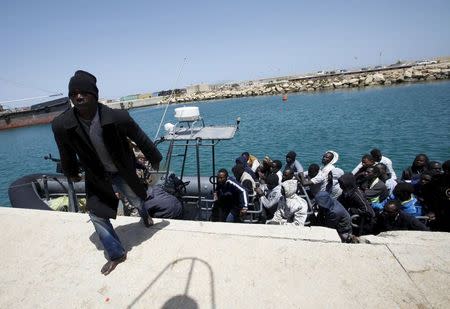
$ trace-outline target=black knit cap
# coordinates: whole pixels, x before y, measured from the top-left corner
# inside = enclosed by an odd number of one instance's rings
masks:
[[[71,77],[68,87],[69,92],[69,96],[73,93],[77,91],[82,92],[86,92],[95,95],[98,100],[98,89],[96,85],[97,80],[95,76],[85,71],[79,70],[77,71],[76,71],[73,77]]]

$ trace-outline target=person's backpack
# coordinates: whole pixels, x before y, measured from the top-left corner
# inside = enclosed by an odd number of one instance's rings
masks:
[[[173,173],[172,172],[167,178],[162,186],[165,191],[173,195],[179,199],[181,199],[186,193],[186,186],[191,182],[184,182],[180,179]]]

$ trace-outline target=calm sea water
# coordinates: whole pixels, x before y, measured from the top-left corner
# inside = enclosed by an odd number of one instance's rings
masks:
[[[362,155],[376,146],[393,161],[394,168],[398,174],[412,162],[416,154],[424,152],[433,160],[442,162],[450,158],[450,81],[444,82],[407,85],[392,87],[289,95],[288,102],[283,102],[279,96],[256,97],[191,103],[200,108],[200,112],[207,125],[234,124],[237,117],[241,118],[240,129],[233,140],[220,142],[216,150],[217,168],[224,167],[230,169],[241,152],[247,151],[262,159],[266,155],[284,162],[285,153],[295,149],[301,162],[306,169],[310,163],[320,163],[322,154],[329,149],[339,152],[340,158],[336,165],[347,171],[351,171],[358,163]],[[49,153],[59,157],[50,125],[43,125],[0,132],[0,206],[10,206],[7,192],[9,184],[16,179],[28,174],[41,172],[50,173],[54,171],[54,164],[42,158]],[[134,110],[130,112],[132,116],[153,140],[163,112],[163,107]],[[202,172],[205,176],[212,173],[209,163],[209,152],[201,152]],[[181,105],[173,105],[168,108],[165,122],[175,122],[173,109]],[[195,161],[195,155],[192,151],[190,160]],[[164,147],[160,147],[164,155]],[[187,167],[192,170],[193,166]]]

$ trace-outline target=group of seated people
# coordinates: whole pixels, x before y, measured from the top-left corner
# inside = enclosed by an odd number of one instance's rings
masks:
[[[370,153],[363,156],[360,162],[351,173],[346,173],[336,166],[340,156],[334,151],[326,151],[321,159],[321,166],[312,163],[305,172],[294,151],[289,151],[286,155],[284,169],[281,160],[273,160],[267,156],[261,161],[246,151],[236,159],[231,176],[225,168],[218,171],[214,205],[211,217],[212,221],[241,222],[249,210],[260,209],[260,222],[268,224],[321,225],[336,229],[343,242],[351,242],[357,236],[395,230],[450,231],[450,160],[443,163],[429,160],[425,153],[416,156],[411,166],[404,170],[400,179],[397,178],[390,159],[382,155],[380,149],[373,149]]]

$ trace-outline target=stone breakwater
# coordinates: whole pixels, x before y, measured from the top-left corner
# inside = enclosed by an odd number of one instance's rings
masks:
[[[170,98],[170,103],[177,103],[193,101],[231,98],[266,95],[276,95],[299,92],[309,92],[348,88],[359,88],[375,86],[386,86],[404,83],[408,83],[449,79],[450,77],[450,62],[431,65],[419,66],[408,66],[375,70],[362,71],[328,75],[305,77],[291,77],[263,83],[259,81],[243,84],[223,85],[216,90],[188,95],[187,94]]]

